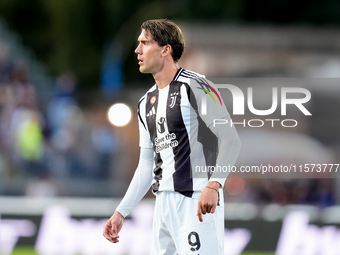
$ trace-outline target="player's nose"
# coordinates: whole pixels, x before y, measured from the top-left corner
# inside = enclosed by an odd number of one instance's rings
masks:
[[[141,50],[140,44],[136,47],[135,52],[137,54],[141,54],[142,51]]]

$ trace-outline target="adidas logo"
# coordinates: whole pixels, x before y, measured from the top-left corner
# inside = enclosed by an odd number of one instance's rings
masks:
[[[147,113],[146,117],[149,117],[156,114],[155,107],[153,106],[151,110]]]

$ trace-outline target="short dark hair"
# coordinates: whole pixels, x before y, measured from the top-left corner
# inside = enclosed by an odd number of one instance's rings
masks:
[[[173,22],[169,20],[165,19],[155,19],[151,20],[144,21],[140,28],[146,30],[147,34],[151,35],[152,39],[156,41],[159,46],[164,46],[169,44],[171,46],[172,50],[171,54],[174,61],[176,62],[180,59],[185,48],[185,43],[183,35],[181,29]]]

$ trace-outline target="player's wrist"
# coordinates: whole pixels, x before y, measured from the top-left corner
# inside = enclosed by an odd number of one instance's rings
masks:
[[[116,210],[114,214],[115,215],[116,215],[121,218],[125,218],[122,214],[121,212],[120,214],[120,212]]]
[[[205,187],[208,189],[215,190],[218,194],[219,192],[217,191],[219,190],[208,186]]]
[[[209,181],[207,185],[205,186],[208,187],[209,187],[217,190],[218,192],[218,190],[221,186],[221,184],[219,182],[215,181]]]
[[[206,189],[215,190],[216,191],[218,200],[217,201],[217,205],[219,205],[220,197],[219,190],[215,188],[208,186],[206,186]]]

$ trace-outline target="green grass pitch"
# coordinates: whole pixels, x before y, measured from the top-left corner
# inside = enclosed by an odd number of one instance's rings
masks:
[[[19,247],[21,248],[16,248],[12,254],[10,255],[38,255],[34,250],[32,247]],[[274,252],[245,252],[241,254],[244,255],[274,255]]]
[[[18,248],[15,248],[15,249],[11,255],[39,255],[35,252],[34,248],[30,247],[22,247]]]

